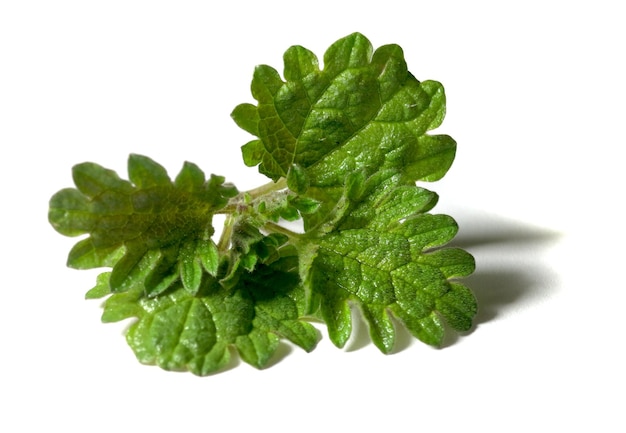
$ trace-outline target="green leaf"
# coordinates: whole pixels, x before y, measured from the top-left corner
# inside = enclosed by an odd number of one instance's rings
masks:
[[[437,309],[450,325],[453,328],[459,331],[466,331],[470,329],[472,325],[472,320],[477,311],[477,306],[476,299],[468,288],[458,283],[451,283],[449,291],[444,295],[438,299],[436,303]]]
[[[85,294],[85,299],[98,299],[106,296],[111,294],[109,282],[110,272],[105,272],[97,275],[97,281],[96,285]]]
[[[199,258],[205,270],[212,276],[216,276],[218,271],[219,261],[219,253],[218,249],[216,245],[211,239],[204,241],[198,242],[196,248],[196,254]]]
[[[123,180],[114,172],[91,162],[74,166],[73,173],[77,189],[63,189],[50,199],[49,220],[55,229],[63,234],[73,236],[84,234],[90,235],[77,243],[69,254],[68,265],[80,269],[112,267],[109,283],[113,292],[125,291],[138,284],[151,295],[156,296],[180,278],[186,289],[193,293],[198,290],[202,277],[202,265],[210,273],[215,274],[217,267],[216,248],[211,239],[214,230],[211,223],[214,213],[225,206],[237,192],[234,187],[224,184],[224,178],[214,175],[206,182],[204,174],[197,166],[186,162],[174,183],[170,180],[164,168],[145,156],[131,155],[128,162],[129,176],[132,182]]]
[[[73,172],[73,179],[76,186],[81,193],[87,198],[94,198],[101,194],[109,191],[113,191],[119,193],[129,193],[132,189],[132,185],[128,182],[123,180],[113,171],[102,167],[94,163],[82,163],[74,167]]]
[[[255,137],[241,147],[244,164],[257,169],[273,181],[242,193],[220,176],[207,177],[198,166],[186,161],[173,181],[162,166],[146,156],[130,154],[126,181],[113,171],[91,162],[75,165],[72,173],[76,188],[65,188],[50,198],[48,219],[54,228],[65,236],[82,236],[69,252],[67,265],[76,269],[111,268],[98,276],[96,285],[85,294],[86,299],[104,298],[103,323],[133,319],[125,338],[141,362],[172,370],[208,375],[225,368],[235,352],[245,362],[258,368],[269,365],[283,339],[309,351],[314,348],[320,335],[307,319],[319,320],[327,326],[330,340],[342,348],[351,337],[353,314],[360,314],[368,325],[372,342],[385,354],[394,350],[397,326],[403,326],[420,341],[439,347],[448,331],[469,331],[478,308],[473,293],[457,280],[474,272],[474,258],[461,248],[445,247],[457,234],[457,224],[450,216],[430,214],[439,197],[415,183],[442,179],[455,158],[456,143],[450,136],[430,134],[444,121],[446,99],[442,85],[435,81],[419,81],[409,70],[399,45],[386,45],[375,49],[363,34],[354,33],[333,43],[323,55],[323,69],[314,53],[298,45],[285,51],[283,76],[267,64],[255,67],[250,91],[257,104],[240,104],[230,114],[238,126]],[[214,240],[213,215],[226,216],[219,240]],[[303,230],[292,230],[282,222],[301,220]]]
[[[314,213],[318,210],[320,206],[320,202],[313,199],[300,196],[288,196],[288,203],[292,206],[301,214],[310,214]]]
[[[305,193],[308,186],[308,181],[306,171],[296,164],[294,164],[289,170],[287,174],[287,184],[290,190],[294,191],[296,193],[301,194]]]
[[[153,187],[170,187],[171,181],[165,169],[160,165],[149,158],[141,155],[131,154],[128,161],[128,171],[130,180],[138,189],[147,189]]]
[[[276,351],[281,337],[308,351],[314,348],[319,337],[316,328],[301,320],[303,309],[297,272],[293,265],[284,269],[291,259],[285,258],[266,266],[259,266],[254,273],[245,275],[232,289],[225,289],[216,278],[205,278],[199,291],[194,295],[180,285],[173,286],[166,292],[155,298],[145,298],[139,285],[128,292],[113,294],[104,304],[103,321],[109,322],[135,317],[139,319],[128,329],[127,340],[141,363],[155,364],[167,370],[188,371],[198,375],[207,375],[224,368],[229,362],[231,348],[235,348],[244,361],[258,368],[266,366]]]
[[[231,116],[238,125],[259,138],[242,147],[246,165],[259,165],[260,172],[275,180],[286,176],[293,191],[303,192],[305,184],[300,179],[306,178],[306,184],[316,188],[343,187],[345,174],[364,169],[370,174],[385,170],[389,175],[400,174],[405,181],[436,180],[442,177],[451,165],[455,154],[455,142],[449,136],[430,136],[425,133],[439,126],[445,114],[445,95],[441,85],[433,81],[420,82],[408,72],[402,49],[396,45],[386,45],[374,51],[369,41],[362,34],[354,33],[334,43],[324,54],[324,69],[320,70],[316,56],[305,48],[297,46],[289,48],[284,56],[284,82],[275,69],[268,66],[256,67],[252,83],[252,94],[258,103],[256,107],[246,103],[235,108]],[[298,167],[297,175],[292,169]]]
[[[328,228],[313,230],[307,233],[308,248],[315,244],[315,252],[301,268],[306,287],[318,301],[316,307],[329,328],[329,335],[334,344],[342,348],[351,334],[351,303],[358,306],[370,328],[370,335],[375,345],[386,354],[393,349],[395,334],[391,315],[397,317],[415,337],[428,344],[441,345],[444,335],[444,326],[441,317],[455,330],[468,330],[476,311],[476,303],[470,291],[449,279],[470,275],[474,269],[474,258],[459,248],[439,248],[455,236],[458,227],[453,219],[444,215],[432,215],[424,212],[433,206],[436,196],[427,190],[409,185],[393,186],[393,181],[381,184],[356,200],[347,200],[350,204],[346,212]]]
[[[241,128],[250,133],[254,135],[258,135],[258,126],[259,120],[257,108],[251,104],[241,104],[236,107],[232,114],[233,118]]]
[[[68,256],[67,265],[75,269],[90,269],[100,267],[112,267],[124,254],[124,249],[118,246],[114,246],[106,248],[98,248],[95,246],[92,238],[85,238],[74,245]]]
[[[229,260],[229,268],[223,281],[236,279],[241,271],[252,272],[258,263],[270,263],[278,257],[279,248],[287,242],[288,238],[284,235],[276,233],[265,235],[261,232],[255,222],[248,218],[241,218],[234,223],[231,238],[231,246]]]
[[[242,154],[245,165],[251,167],[255,166],[261,162],[263,158],[264,152],[263,145],[260,140],[253,140],[242,146]]]
[[[181,247],[179,253],[179,259],[180,275],[183,286],[191,293],[194,294],[199,290],[203,275],[203,269],[201,260],[196,250],[196,242],[188,242]]]
[[[202,191],[206,181],[204,173],[197,165],[189,162],[185,162],[182,169],[175,179],[174,183],[177,188],[185,191],[191,193]]]

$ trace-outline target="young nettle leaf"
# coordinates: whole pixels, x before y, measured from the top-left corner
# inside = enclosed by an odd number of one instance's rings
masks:
[[[287,242],[287,237],[278,233],[273,233],[269,235],[265,235],[250,221],[243,220],[235,222],[231,238],[231,256],[230,267],[226,277],[227,279],[233,276],[237,271],[241,267],[249,272],[253,271],[257,263],[264,263],[271,261],[277,257],[279,247]]]
[[[167,370],[188,370],[197,375],[208,375],[226,366],[230,358],[230,347],[234,347],[244,361],[258,368],[265,366],[277,349],[282,337],[310,352],[318,342],[318,332],[312,325],[302,320],[303,311],[302,296],[295,262],[292,258],[284,257],[267,266],[262,264],[254,274],[245,274],[232,289],[224,288],[217,279],[205,278],[199,291],[193,296],[178,283],[156,298],[145,298],[139,286],[124,293],[117,293],[108,298],[104,305],[103,322],[113,322],[129,318],[137,318],[128,331],[127,340],[140,361],[147,364],[155,364]]]
[[[445,174],[454,159],[456,144],[448,135],[430,136],[425,133],[441,125],[445,112],[445,97],[442,84],[432,81],[421,82],[408,72],[402,49],[396,45],[385,45],[374,52],[370,43],[363,35],[355,33],[334,43],[324,54],[324,69],[319,68],[317,57],[305,48],[298,46],[291,47],[284,55],[284,82],[275,69],[265,65],[256,67],[252,84],[252,93],[259,105],[243,104],[235,108],[231,116],[238,125],[259,138],[243,146],[244,160],[250,166],[259,165],[260,172],[275,180],[286,176],[290,189],[301,194],[308,185],[316,187],[342,187],[346,174],[365,169],[370,173],[386,170],[390,173],[402,173],[407,180],[437,180]]]
[[[372,340],[381,351],[388,353],[393,349],[395,333],[391,316],[395,315],[415,337],[428,344],[439,346],[444,336],[443,318],[453,328],[460,331],[468,330],[477,307],[474,297],[468,289],[450,279],[470,275],[474,270],[474,258],[459,248],[435,249],[452,239],[458,230],[453,218],[443,215],[432,215],[425,212],[434,206],[437,198],[435,193],[410,185],[397,186],[369,184],[370,192],[358,201],[347,200],[351,204],[339,220],[335,221],[331,230],[309,231],[304,248],[315,253],[309,254],[310,264],[303,267],[306,288],[318,302],[321,315],[328,327],[331,340],[342,348],[351,334],[351,302],[359,307],[369,327]]]
[[[474,272],[474,257],[459,248],[444,247],[457,233],[457,224],[450,216],[431,214],[438,195],[416,185],[417,181],[436,181],[445,175],[455,157],[456,143],[450,136],[428,134],[440,125],[445,115],[445,95],[440,82],[417,80],[408,70],[401,47],[387,44],[375,50],[365,36],[356,32],[332,44],[323,56],[323,68],[314,53],[298,45],[285,51],[283,77],[271,66],[261,65],[254,70],[251,89],[256,105],[243,103],[231,113],[237,125],[256,137],[242,147],[243,162],[269,177],[272,182],[242,193],[213,174],[208,180],[197,166],[187,162],[172,182],[164,168],[145,156],[131,155],[128,164],[129,182],[97,164],[85,163],[73,167],[75,187],[59,191],[50,201],[49,221],[58,232],[70,236],[87,235],[69,252],[68,265],[77,269],[108,267],[85,297],[92,299],[105,297],[103,322],[134,319],[126,338],[140,362],[206,376],[225,367],[233,350],[248,364],[261,368],[268,364],[282,338],[308,351],[315,347],[319,334],[307,319],[322,320],[333,343],[342,348],[351,336],[353,307],[358,309],[369,326],[371,340],[384,354],[394,350],[395,326],[404,326],[418,339],[433,346],[441,346],[447,327],[460,332],[470,330],[478,306],[472,292],[458,280]],[[224,226],[214,242],[213,215],[225,214]],[[283,222],[301,220],[302,228],[295,231]]]
[[[132,154],[127,162],[130,181],[121,180],[116,173],[93,163],[83,163],[74,167],[73,176],[77,189],[64,189],[53,196],[50,202],[49,221],[58,232],[72,236],[89,234],[74,246],[68,257],[68,266],[80,269],[108,266],[113,267],[109,283],[112,292],[126,291],[137,285],[154,297],[180,279],[187,290],[193,293],[198,290],[204,271],[215,275],[218,263],[217,249],[211,237],[214,231],[211,224],[213,214],[223,208],[237,192],[235,188],[224,184],[224,178],[214,176],[205,181],[204,173],[195,165],[186,162],[175,182],[171,181],[163,167],[146,157]]]
[[[320,69],[315,55],[303,47],[293,46],[284,55],[284,82],[275,69],[264,65],[256,68],[252,84],[252,93],[259,105],[243,104],[235,108],[231,116],[238,125],[259,138],[243,146],[244,162],[250,166],[259,165],[259,171],[274,180],[286,177],[290,190],[320,200],[322,212],[331,212],[343,189],[346,175],[360,171],[369,176],[375,174],[396,177],[403,182],[434,181],[442,178],[453,162],[456,150],[456,142],[447,135],[429,136],[426,132],[440,126],[445,114],[445,93],[441,84],[434,81],[418,81],[407,69],[402,50],[398,45],[386,45],[374,51],[370,42],[362,34],[356,33],[335,42],[324,54],[324,68]],[[305,228],[319,223],[319,215],[308,215],[304,218]]]

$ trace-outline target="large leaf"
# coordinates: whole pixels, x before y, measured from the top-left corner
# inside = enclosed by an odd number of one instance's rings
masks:
[[[373,52],[372,45],[363,35],[356,33],[335,42],[324,54],[324,68],[320,69],[315,55],[303,47],[293,46],[284,54],[284,81],[275,69],[264,65],[256,68],[252,83],[252,93],[258,105],[242,104],[234,109],[232,116],[238,125],[258,138],[243,146],[244,162],[250,166],[259,165],[260,172],[275,180],[285,176],[301,192],[308,187],[342,187],[346,173],[365,169],[368,175],[378,171],[401,174],[406,180],[437,180],[445,174],[454,159],[456,143],[446,135],[430,136],[425,133],[439,126],[445,114],[445,97],[443,88],[438,82],[430,81],[421,82],[408,72],[401,47],[387,44]]]
[[[307,236],[308,263],[301,267],[307,289],[318,304],[313,304],[328,326],[330,339],[341,348],[348,339],[352,330],[350,304],[357,304],[369,326],[372,340],[381,351],[387,353],[392,350],[396,338],[391,316],[395,315],[415,337],[426,343],[437,346],[442,343],[444,335],[444,321],[453,328],[460,331],[468,330],[476,313],[476,301],[469,290],[452,279],[469,275],[474,271],[474,258],[459,248],[439,248],[453,238],[457,231],[457,225],[451,217],[424,213],[436,202],[436,196],[427,190],[413,186],[390,186],[383,184],[363,196],[346,199],[347,204],[340,216],[331,221],[329,226],[321,226]]]

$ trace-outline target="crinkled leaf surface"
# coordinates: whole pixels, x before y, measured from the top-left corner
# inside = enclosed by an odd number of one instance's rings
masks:
[[[469,275],[474,270],[474,259],[461,249],[436,250],[454,237],[458,228],[451,217],[427,214],[437,201],[434,194],[415,185],[416,181],[437,181],[447,172],[455,156],[456,142],[448,135],[430,135],[426,133],[441,124],[445,114],[445,94],[440,82],[418,80],[408,71],[401,47],[388,44],[375,50],[363,35],[355,33],[336,42],[325,52],[323,69],[314,54],[300,46],[291,47],[284,55],[284,79],[270,66],[257,66],[252,83],[252,94],[259,104],[241,104],[231,114],[238,125],[258,138],[242,147],[244,162],[250,166],[258,165],[260,172],[275,180],[285,178],[289,189],[303,199],[321,203],[316,211],[303,215],[305,232],[304,241],[298,243],[302,254],[301,275],[309,293],[311,311],[316,309],[328,326],[331,339],[339,346],[343,346],[351,333],[350,303],[356,304],[369,324],[372,340],[385,353],[392,349],[395,335],[391,315],[395,315],[420,340],[433,345],[441,344],[444,334],[443,318],[452,328],[467,330],[476,311],[475,299],[468,289],[449,279]]]
[[[456,145],[453,139],[446,135],[430,136],[426,132],[439,126],[445,114],[445,94],[440,83],[432,81],[421,82],[408,72],[402,49],[396,45],[387,45],[373,51],[371,43],[361,34],[355,33],[334,43],[324,54],[324,68],[320,69],[315,55],[303,47],[293,46],[284,54],[284,81],[275,69],[264,65],[256,67],[252,83],[252,93],[258,105],[242,104],[234,109],[232,116],[240,127],[259,138],[243,146],[244,162],[250,166],[259,165],[260,172],[275,180],[286,176],[293,191],[302,192],[308,187],[343,187],[345,174],[358,170],[365,170],[370,174],[378,171],[399,172],[408,180],[436,180],[443,176],[453,162]]]
[[[199,289],[203,270],[215,274],[218,263],[217,249],[211,238],[214,229],[211,224],[213,213],[226,205],[228,199],[237,193],[235,188],[225,184],[223,177],[211,176],[207,181],[203,172],[194,164],[186,163],[174,181],[170,180],[164,168],[147,157],[131,154],[128,163],[129,181],[123,180],[114,172],[93,163],[83,163],[74,167],[73,176],[76,188],[62,190],[53,196],[50,202],[49,220],[55,229],[66,236],[89,235],[74,246],[68,257],[68,266],[81,269],[111,266],[112,270],[109,283],[113,292],[125,291],[139,283],[150,295],[157,295],[179,279],[191,294]]]
[[[365,37],[357,32],[333,43],[323,56],[323,68],[314,53],[297,45],[285,51],[283,76],[265,64],[255,69],[251,89],[257,104],[240,104],[231,114],[237,124],[256,138],[242,147],[243,160],[274,181],[241,194],[217,175],[207,179],[199,167],[187,162],[173,181],[163,167],[146,157],[132,154],[128,162],[129,181],[94,163],[84,163],[73,167],[75,186],[58,192],[50,201],[49,222],[62,234],[72,236],[87,235],[69,252],[68,265],[77,269],[109,267],[85,297],[92,299],[107,296],[102,319],[105,323],[134,318],[126,339],[141,362],[204,375],[223,369],[235,349],[244,361],[259,368],[267,365],[283,337],[308,351],[314,348],[319,334],[304,318],[322,318],[335,345],[344,346],[352,331],[351,310],[356,306],[368,324],[372,341],[385,354],[394,349],[396,323],[402,324],[419,340],[435,346],[441,345],[446,327],[462,332],[470,328],[477,309],[474,295],[457,280],[474,272],[473,256],[458,248],[445,247],[458,231],[453,218],[429,213],[436,204],[437,195],[416,185],[417,181],[437,181],[447,172],[455,156],[456,144],[450,136],[428,134],[440,125],[445,115],[445,94],[439,82],[417,80],[408,70],[401,47],[389,44],[375,50]],[[212,220],[215,213],[226,214],[223,232],[215,244]],[[280,223],[302,218],[304,233],[295,233]]]
[[[442,343],[444,335],[443,319],[455,330],[464,331],[469,329],[477,309],[474,297],[467,288],[451,279],[470,275],[474,269],[474,259],[469,253],[457,248],[437,249],[453,238],[457,231],[457,225],[450,216],[425,213],[436,203],[436,195],[430,191],[410,185],[397,186],[374,183],[364,186],[368,192],[359,197],[346,198],[343,211],[330,227],[310,233],[306,247],[311,251],[308,263],[302,267],[307,288],[320,305],[315,305],[328,327],[330,338],[338,346],[343,347],[352,332],[350,303],[358,306],[369,326],[372,340],[381,351],[388,353],[393,349],[395,337],[392,315],[399,319],[415,337],[426,343],[437,346]]]
[[[308,351],[314,348],[318,339],[318,332],[312,325],[301,320],[303,312],[303,295],[297,272],[297,259],[287,257],[278,260],[267,266],[259,266],[254,273],[244,275],[233,289],[227,289],[216,279],[207,275],[196,294],[191,294],[178,283],[159,296],[152,298],[146,298],[140,285],[126,292],[114,294],[107,299],[104,306],[103,321],[112,322],[130,318],[137,318],[127,332],[127,340],[140,362],[148,364],[155,364],[167,370],[188,371],[198,375],[206,375],[224,368],[228,363],[231,355],[230,349],[234,347],[244,361],[258,368],[265,367],[278,348],[280,338],[284,338]]]

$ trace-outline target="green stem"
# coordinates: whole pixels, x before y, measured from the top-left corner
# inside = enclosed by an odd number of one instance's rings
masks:
[[[286,178],[281,178],[275,182],[273,181],[260,186],[251,190],[245,192],[253,199],[257,198],[262,195],[281,190],[287,187]]]
[[[227,214],[224,224],[223,230],[217,245],[219,251],[226,252],[230,246],[230,243],[236,220],[244,214],[249,213],[248,206],[249,200],[254,200],[260,197],[270,195],[273,193],[278,193],[288,187],[285,178],[281,178],[275,182],[270,182],[248,191],[242,192],[235,197],[231,199],[229,204],[215,213]],[[286,235],[290,240],[294,241],[298,239],[301,235],[272,222],[266,222],[263,227],[268,231],[274,233],[280,233]]]
[[[228,250],[233,230],[236,217],[235,215],[231,213],[226,217],[221,235],[219,241],[217,245],[219,252],[225,252]]]
[[[246,195],[251,200],[279,191],[284,190],[287,186],[286,178],[282,178],[275,182],[270,182],[253,189],[239,193],[236,197],[231,198],[228,205],[217,211],[216,214],[231,214],[236,213],[240,210],[239,207],[242,202],[244,202]]]
[[[293,243],[297,243],[297,241],[303,236],[300,234],[292,231],[280,225],[270,221],[264,224],[263,228],[271,233],[278,233],[286,235]]]
[[[256,188],[246,191],[241,192],[235,197],[231,198],[228,204],[216,212],[214,213],[225,214],[229,214],[238,213],[240,210],[240,205],[248,200],[254,200],[265,195],[268,195],[283,190],[287,187],[287,179],[281,177],[277,182],[269,182]]]

